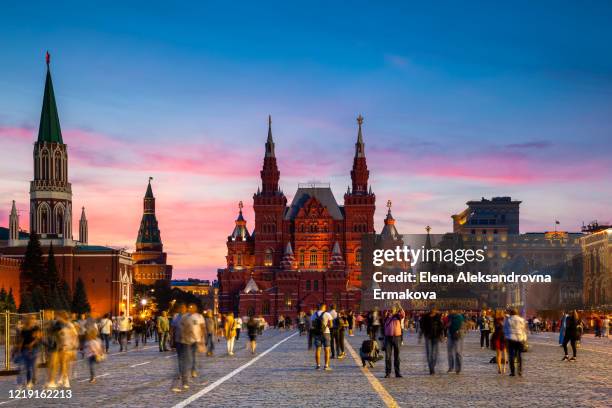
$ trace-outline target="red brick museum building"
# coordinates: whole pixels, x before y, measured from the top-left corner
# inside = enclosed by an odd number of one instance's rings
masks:
[[[227,240],[227,267],[218,271],[220,290],[219,304],[222,312],[233,312],[241,315],[263,315],[270,324],[281,315],[293,318],[300,312],[315,309],[318,302],[336,303],[339,309],[359,309],[361,294],[361,239],[363,234],[374,233],[375,196],[368,184],[369,176],[362,133],[363,118],[359,115],[357,140],[351,175],[352,185],[345,194],[343,206],[338,204],[328,184],[300,184],[291,203],[287,206],[287,198],[279,188],[280,173],[277,163],[270,119],[260,186],[252,198],[256,224],[251,234],[242,213],[242,204],[232,233]]]

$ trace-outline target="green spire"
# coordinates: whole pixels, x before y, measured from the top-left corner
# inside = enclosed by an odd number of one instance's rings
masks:
[[[46,57],[47,65],[47,71],[42,109],[38,137],[38,142],[48,142],[63,143],[57,108],[54,93],[52,81],[49,67],[50,59],[49,53],[48,52]]]

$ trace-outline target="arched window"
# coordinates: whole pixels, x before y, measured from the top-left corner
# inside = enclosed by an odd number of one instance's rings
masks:
[[[362,260],[362,253],[361,248],[358,248],[355,252],[355,263],[359,265],[361,264]]]
[[[50,175],[50,170],[49,155],[47,150],[44,150],[42,154],[42,179],[44,180],[48,180]]]
[[[37,232],[41,234],[45,234],[49,233],[49,220],[50,216],[49,211],[46,205],[43,205],[40,210],[40,223],[39,227],[40,231]]]
[[[313,289],[314,291],[318,291],[319,289],[318,280],[314,280],[313,283]]]
[[[284,303],[286,307],[291,307],[292,305],[292,299],[290,295],[291,294],[285,294]]]
[[[63,171],[62,170],[62,161],[60,152],[59,151],[55,153],[54,162],[54,166],[55,180],[61,180]]]
[[[306,282],[306,291],[310,291],[311,289],[311,282],[312,281],[308,280]]]
[[[273,264],[273,251],[271,248],[267,248],[265,252],[264,265],[267,266],[272,266]]]
[[[242,261],[243,263],[242,254],[240,253],[236,255],[236,264],[238,267],[242,267]]]
[[[328,249],[326,248],[325,247],[322,251],[322,262],[324,267],[327,267],[329,262]]]
[[[311,267],[314,266],[314,267],[318,266],[318,261],[317,250],[315,249],[311,249],[309,263]]]
[[[299,254],[299,266],[304,267],[305,265],[305,253],[304,249],[300,249]]]
[[[56,212],[55,216],[56,220],[55,227],[55,233],[58,234],[64,234],[64,211],[62,207],[61,206],[56,208]]]

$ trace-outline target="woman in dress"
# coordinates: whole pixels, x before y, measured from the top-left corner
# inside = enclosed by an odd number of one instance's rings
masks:
[[[505,374],[507,357],[506,356],[506,340],[504,334],[503,328],[504,324],[504,315],[502,311],[497,311],[495,315],[494,322],[494,329],[493,334],[491,338],[491,348],[496,351],[496,355],[495,359],[497,364],[499,374]]]

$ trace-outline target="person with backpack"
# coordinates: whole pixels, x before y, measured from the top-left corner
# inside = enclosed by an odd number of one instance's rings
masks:
[[[326,310],[326,303],[320,303],[317,311],[312,316],[312,332],[314,337],[316,369],[320,369],[321,352],[321,348],[324,348],[325,363],[324,370],[328,371],[331,370],[330,363],[330,355],[331,339],[330,330],[332,323],[332,316]]]
[[[448,316],[447,329],[447,337],[448,371],[449,373],[455,371],[458,375],[461,371],[462,365],[462,354],[465,319],[464,315],[456,311],[451,311]]]
[[[433,305],[429,313],[425,314],[420,318],[419,325],[420,332],[419,333],[419,339],[424,336],[425,340],[425,348],[429,371],[431,376],[435,374],[435,368],[437,364],[439,351],[439,344],[444,335],[444,328],[441,317],[436,307]]]
[[[405,313],[399,304],[399,303],[393,305],[392,311],[387,311],[384,321],[385,347],[385,378],[389,378],[391,371],[391,361],[393,356],[393,365],[396,377],[401,378],[402,376],[400,372],[400,346],[402,334],[401,322],[405,317]]]

